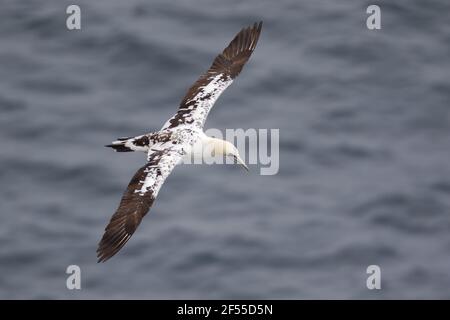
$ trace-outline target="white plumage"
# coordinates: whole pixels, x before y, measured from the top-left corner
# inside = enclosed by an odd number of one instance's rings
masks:
[[[134,137],[118,139],[108,146],[119,152],[140,151],[148,152],[147,163],[138,170],[130,182],[115,213],[106,228],[97,251],[99,262],[105,261],[117,253],[130,238],[153,203],[162,185],[177,164],[194,154],[204,156],[202,151],[209,148],[215,156],[220,155],[231,157],[239,164],[247,168],[235,147],[229,142],[209,137],[204,134],[203,127],[207,117],[214,103],[240,72],[255,48],[262,28],[262,22],[241,30],[222,53],[217,56],[208,71],[197,80],[184,97],[176,114],[166,122],[160,131]]]

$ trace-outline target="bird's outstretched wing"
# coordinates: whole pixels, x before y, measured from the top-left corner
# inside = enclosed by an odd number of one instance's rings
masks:
[[[112,217],[99,244],[97,251],[98,262],[104,262],[114,255],[123,247],[133,234],[152,205],[162,185],[173,169],[181,159],[182,155],[179,150],[172,148],[161,148],[161,145],[155,145],[149,153],[148,163],[139,169],[131,180],[122,198],[118,208]]]
[[[239,74],[255,48],[262,28],[262,21],[258,25],[256,22],[253,26],[242,29],[235,37],[224,51],[216,57],[213,63],[207,72],[200,77],[196,82],[188,91],[181,103],[178,112],[170,119],[166,123],[162,129],[173,128],[183,125],[193,125],[202,128],[210,110],[220,95],[233,81]]]

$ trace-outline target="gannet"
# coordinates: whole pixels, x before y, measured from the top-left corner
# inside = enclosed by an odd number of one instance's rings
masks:
[[[214,60],[208,71],[201,76],[188,91],[182,101],[176,114],[165,123],[160,131],[134,137],[120,138],[108,146],[119,152],[141,151],[147,153],[147,163],[138,170],[130,181],[117,209],[106,228],[97,250],[98,262],[103,262],[111,258],[127,243],[154,202],[161,187],[166,179],[177,164],[192,156],[198,156],[198,150],[210,149],[214,155],[229,157],[248,170],[237,149],[234,145],[227,141],[209,137],[203,132],[203,127],[208,114],[216,101],[224,90],[228,87],[239,74],[254,50],[258,41],[262,26],[262,21],[240,31],[223,51]]]

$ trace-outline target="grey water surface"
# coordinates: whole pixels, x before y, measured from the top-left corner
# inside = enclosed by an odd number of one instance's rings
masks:
[[[307,299],[450,298],[450,2],[413,0],[377,1],[382,11],[382,30],[366,29],[366,8],[372,1],[235,0],[225,1],[195,0],[168,1],[162,0],[55,0],[31,1],[1,0],[0,13],[0,299],[20,299],[242,298]],[[258,165],[252,165],[248,174],[236,166],[178,166],[163,187],[153,207],[123,251],[104,264],[96,264],[96,246],[132,175],[146,161],[143,153],[115,153],[103,146],[120,136],[132,136],[159,129],[174,112],[188,88],[241,28],[261,19],[265,22],[258,47],[238,79],[221,97],[208,117],[207,128],[280,129],[279,174],[262,177]],[[66,30],[66,6],[77,3],[81,8],[82,30]],[[73,264],[80,266],[82,290],[66,289],[66,267]],[[381,267],[381,290],[366,289],[366,267],[374,264]]]

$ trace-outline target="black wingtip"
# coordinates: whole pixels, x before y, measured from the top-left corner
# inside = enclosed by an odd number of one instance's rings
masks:
[[[261,31],[263,23],[262,19],[261,21],[257,22],[254,22],[253,26],[251,26],[252,29],[257,30],[258,34]]]
[[[263,21],[259,21],[258,25],[256,22],[255,25],[256,30],[257,28],[258,35],[259,37],[259,33],[260,35],[262,29]]]
[[[102,257],[98,257],[97,263],[103,263],[107,261],[109,259]]]
[[[112,257],[115,253],[109,255],[104,252],[104,250],[102,250],[102,240],[99,244],[99,246],[96,253],[97,253],[97,263],[104,263]]]

